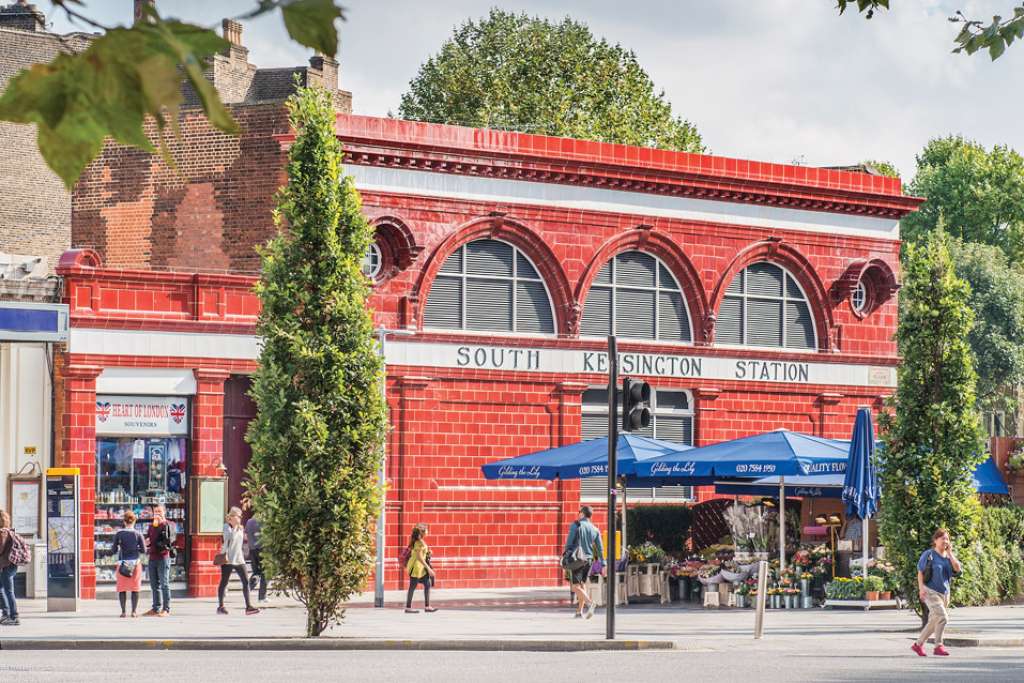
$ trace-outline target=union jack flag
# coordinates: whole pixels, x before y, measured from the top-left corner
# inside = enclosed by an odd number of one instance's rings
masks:
[[[180,424],[185,416],[186,408],[185,404],[172,404],[170,407],[170,415],[176,424]]]
[[[101,422],[106,422],[111,412],[111,404],[108,402],[104,402],[96,401],[96,409],[97,419]]]

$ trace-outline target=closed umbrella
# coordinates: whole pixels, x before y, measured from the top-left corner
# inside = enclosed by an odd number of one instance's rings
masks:
[[[879,488],[874,462],[875,441],[871,413],[867,407],[858,409],[849,451],[849,462],[846,470],[841,499],[846,503],[846,516],[859,518],[862,522],[863,576],[867,579],[868,557],[868,520],[878,512]]]

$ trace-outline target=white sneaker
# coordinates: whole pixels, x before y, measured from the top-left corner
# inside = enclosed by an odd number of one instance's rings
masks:
[[[595,612],[596,608],[596,601],[592,600],[589,604],[586,609],[586,619],[592,618]]]

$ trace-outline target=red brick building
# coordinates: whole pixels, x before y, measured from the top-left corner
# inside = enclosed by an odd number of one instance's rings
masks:
[[[493,482],[482,479],[480,464],[597,435],[606,423],[600,400],[607,362],[603,337],[613,330],[619,335],[622,372],[645,378],[655,387],[654,436],[698,445],[780,427],[828,436],[848,435],[857,405],[877,405],[895,386],[899,219],[920,202],[902,194],[898,178],[397,120],[338,115],[338,134],[378,239],[366,262],[376,285],[372,302],[378,325],[415,333],[388,341],[388,399],[390,410],[387,585],[399,585],[398,549],[412,523],[429,523],[436,564],[447,586],[476,587],[551,584],[559,579],[556,560],[566,525],[582,500],[602,501],[600,482]],[[130,257],[86,250],[68,252],[61,264],[73,330],[64,366],[65,428],[61,459],[83,468],[83,593],[91,592],[94,516],[112,495],[97,488],[97,477],[123,477],[123,458],[152,462],[149,438],[137,447],[98,417],[130,401],[166,416],[186,405],[188,430],[151,440],[168,487],[172,461],[183,476],[217,475],[223,462],[236,495],[248,452],[240,437],[253,410],[244,393],[257,353],[254,325],[258,309],[250,276],[201,274],[207,265],[252,270],[251,246],[272,234],[268,195],[281,177],[288,133],[277,131],[274,150],[266,138],[252,141],[264,156],[240,173],[228,168],[206,169],[230,183],[216,206],[181,204],[161,219],[184,227],[160,232],[156,213],[127,223],[138,195],[166,193],[161,174],[150,173],[133,192],[119,194],[106,164],[129,176],[140,155],[112,146],[76,192],[75,206],[94,206],[106,218],[82,223],[95,246],[118,225],[146,233],[146,247]],[[189,538],[184,571],[193,595],[213,591],[216,538]],[[639,501],[703,499],[709,491],[669,487],[629,492]],[[176,192],[188,197],[196,183],[178,178]],[[153,271],[153,266],[189,268],[188,273]]]

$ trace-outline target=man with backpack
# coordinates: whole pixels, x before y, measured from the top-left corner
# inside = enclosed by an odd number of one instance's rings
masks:
[[[27,544],[11,527],[11,516],[5,511],[0,509],[0,608],[2,616],[0,620],[0,625],[9,626],[16,626],[20,624],[14,590],[14,579],[18,566],[29,564],[30,556]]]
[[[586,584],[589,578],[592,565],[595,559],[603,557],[604,552],[599,530],[591,523],[592,509],[588,506],[581,506],[578,518],[570,527],[561,562],[562,568],[566,571],[572,592],[577,596],[577,606],[575,618],[592,618],[596,607],[596,602],[590,599],[586,589]]]
[[[166,519],[164,506],[156,505],[153,509],[153,520],[147,534],[149,545],[148,553],[149,557],[148,569],[152,595],[152,607],[144,616],[166,617],[170,615],[170,598],[169,577],[176,535],[173,522]]]

